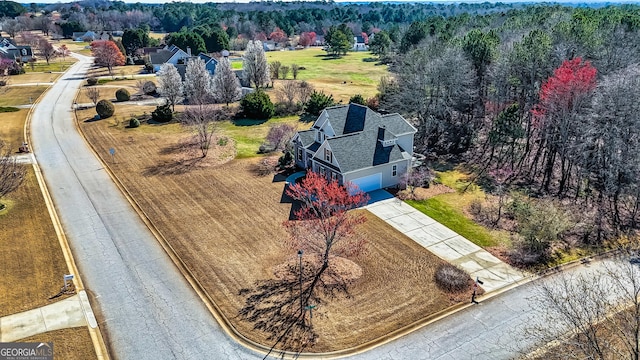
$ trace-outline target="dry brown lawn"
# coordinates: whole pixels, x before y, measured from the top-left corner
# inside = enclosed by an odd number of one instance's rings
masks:
[[[283,244],[286,234],[281,224],[290,217],[291,204],[281,201],[284,183],[275,181],[273,176],[260,177],[254,174],[254,167],[261,157],[223,162],[230,157],[228,151],[214,151],[206,161],[186,161],[178,143],[186,136],[170,125],[144,125],[135,129],[125,129],[108,121],[79,122],[82,131],[174,249],[236,329],[250,339],[268,345],[264,334],[253,331],[251,325],[236,315],[245,301],[238,290],[252,286],[258,281],[272,278],[274,268],[296,254],[288,254]],[[365,274],[350,290],[351,297],[333,300],[319,307],[314,314],[314,326],[321,337],[313,351],[328,351],[346,348],[373,340],[451,305],[449,296],[437,289],[432,280],[435,268],[442,261],[371,214],[366,213],[368,220],[361,230],[370,243],[368,256],[358,261]],[[117,149],[116,162],[112,163],[108,153],[109,146]]]
[[[0,233],[0,276],[3,280],[0,284],[0,317],[28,310],[52,303],[48,298],[57,293],[62,285],[62,275],[68,272],[60,246],[32,168],[29,166],[27,179],[18,190],[8,196],[10,202],[8,210],[0,211],[0,223],[3,229]]]
[[[29,104],[37,99],[47,88],[47,86],[33,86],[20,86],[4,87],[0,88],[0,106],[10,106],[25,105]]]
[[[14,85],[22,84],[45,83],[54,82],[62,73],[24,73],[26,74],[14,75],[9,77],[9,84]]]
[[[24,142],[24,138],[23,125],[29,109],[20,109],[19,111],[13,112],[2,113],[0,117],[0,140],[4,141],[14,148],[16,152],[21,143]]]
[[[142,74],[144,69],[144,65],[130,65],[128,66],[117,66],[112,69],[112,74],[109,74],[107,67],[99,67],[95,66],[90,69],[86,77],[112,76],[115,77],[130,75],[135,74]]]
[[[91,342],[89,331],[86,327],[73,328],[58,330],[36,335],[20,340],[22,342],[53,342],[54,359],[73,360],[80,360],[97,359],[95,351]]]
[[[0,276],[0,317],[32,309],[52,303],[48,298],[57,293],[62,285],[62,275],[68,272],[62,252],[32,167],[28,166],[27,178],[17,191],[0,200],[9,206],[0,212]],[[54,341],[54,351],[58,359],[96,359],[95,351],[87,328],[61,330],[31,337],[21,341]],[[16,150],[19,143],[23,141],[23,128],[27,113],[26,109],[11,113],[3,113],[0,117],[0,139],[15,145]]]

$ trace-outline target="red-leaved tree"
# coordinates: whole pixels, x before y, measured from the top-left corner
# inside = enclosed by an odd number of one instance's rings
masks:
[[[284,222],[285,228],[289,234],[289,246],[292,251],[302,250],[305,257],[307,266],[313,269],[312,276],[306,278],[302,304],[307,305],[310,298],[317,298],[316,291],[325,289],[317,289],[318,284],[341,289],[346,289],[345,278],[336,278],[336,272],[331,267],[332,261],[342,258],[355,257],[363,252],[367,241],[356,233],[356,228],[367,220],[363,214],[354,212],[349,210],[365,205],[369,198],[367,194],[359,190],[353,185],[342,186],[335,180],[327,180],[324,176],[309,170],[301,183],[292,185],[286,191],[287,195],[300,202],[301,207],[294,212],[295,219]]]
[[[317,36],[315,32],[302,32],[304,33],[300,34],[299,40],[299,44],[302,46],[307,47],[312,45],[315,44],[316,38]]]
[[[269,39],[277,43],[282,43],[286,41],[288,37],[287,36],[287,35],[283,30],[278,27],[276,27],[273,32],[269,35]]]
[[[572,60],[566,60],[542,86],[539,96],[539,104],[532,110],[535,126],[539,132],[540,146],[536,158],[542,157],[544,163],[543,179],[542,184],[544,189],[548,191],[551,181],[554,176],[553,170],[558,164],[560,169],[560,179],[558,193],[563,194],[573,165],[569,151],[571,147],[572,140],[576,140],[576,131],[579,126],[578,121],[578,116],[585,108],[596,85],[596,77],[597,71],[589,61],[584,61],[579,57]]]
[[[310,170],[301,183],[290,186],[286,191],[287,195],[301,203],[301,207],[294,212],[295,220],[286,221],[284,225],[290,236],[290,245],[292,249],[298,249],[311,256],[319,256],[323,268],[328,267],[331,256],[351,257],[360,253],[364,248],[365,241],[356,235],[355,228],[366,220],[362,214],[353,213],[348,211],[364,205],[368,202],[368,195],[353,185],[342,186],[335,180],[330,181],[323,176]]]
[[[113,76],[112,71],[114,66],[123,66],[125,63],[125,57],[121,52],[118,47],[113,41],[107,40],[96,40],[91,43],[91,52],[94,57],[94,61],[97,65],[107,67],[110,75]]]

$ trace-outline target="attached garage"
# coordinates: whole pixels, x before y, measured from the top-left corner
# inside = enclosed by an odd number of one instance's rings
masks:
[[[377,173],[372,175],[356,178],[350,181],[355,185],[357,185],[360,190],[364,192],[368,192],[382,188],[382,173]]]

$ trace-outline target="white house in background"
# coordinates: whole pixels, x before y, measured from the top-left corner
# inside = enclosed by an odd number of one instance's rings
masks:
[[[368,50],[368,46],[363,36],[355,36],[354,39],[354,44],[352,50],[355,51],[364,51]]]
[[[356,104],[351,104],[325,108],[309,130],[297,132],[292,141],[296,165],[301,168],[310,169],[323,175],[330,179],[338,180],[341,185],[350,182],[366,192],[399,185],[403,176],[410,168],[413,155],[414,134],[418,131],[399,114],[382,115],[364,106]]]
[[[186,52],[174,45],[171,45],[159,50],[155,52],[149,53],[149,57],[150,61],[153,66],[155,72],[159,71],[162,65],[168,63],[173,64],[175,67],[179,64],[185,64],[185,59],[191,57],[190,49],[188,47]]]

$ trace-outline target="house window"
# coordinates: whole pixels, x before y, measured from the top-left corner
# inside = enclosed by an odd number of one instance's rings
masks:
[[[393,177],[397,176],[397,165],[393,165],[392,168],[392,176],[395,176]]]
[[[325,149],[325,161],[327,161],[331,163],[332,161],[332,154],[331,150],[327,149]]]
[[[325,176],[325,168],[322,166],[320,166],[319,169],[320,175]]]
[[[317,134],[317,141],[319,142],[323,141],[321,139],[321,132],[318,131]]]
[[[303,153],[301,147],[300,149],[299,147],[297,156],[299,161],[302,161],[302,157]]]
[[[334,172],[332,172],[331,175],[331,180],[333,181],[337,181],[338,177],[338,174]]]

